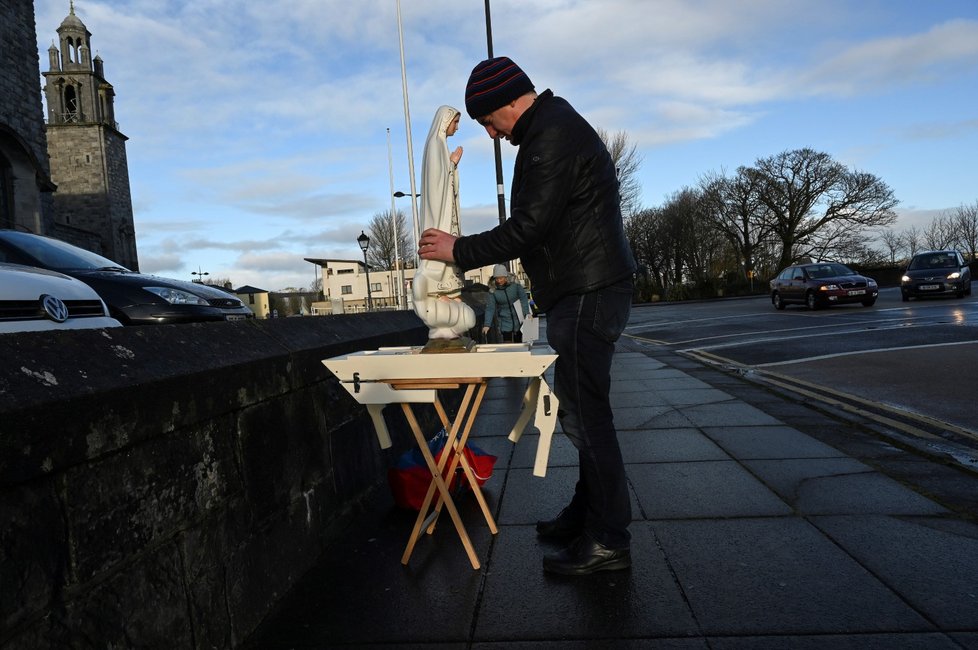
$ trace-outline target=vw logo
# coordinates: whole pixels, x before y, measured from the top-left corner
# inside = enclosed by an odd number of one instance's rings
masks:
[[[40,298],[42,308],[49,317],[56,322],[61,323],[67,320],[69,314],[67,306],[58,298],[44,293]]]

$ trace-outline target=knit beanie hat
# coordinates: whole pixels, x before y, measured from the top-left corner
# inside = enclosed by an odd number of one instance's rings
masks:
[[[486,115],[525,94],[534,90],[534,85],[522,69],[507,57],[495,57],[481,62],[475,66],[469,78],[465,92],[466,111],[473,120]]]
[[[505,265],[501,264],[496,264],[493,269],[492,276],[493,278],[498,277],[509,277],[509,271]]]

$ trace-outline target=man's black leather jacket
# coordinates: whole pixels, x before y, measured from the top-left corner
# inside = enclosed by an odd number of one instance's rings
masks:
[[[541,311],[546,311],[563,296],[588,292],[608,286],[633,274],[636,266],[623,230],[616,172],[609,152],[594,130],[566,101],[547,90],[521,116],[513,128],[511,142],[519,146],[512,183],[510,219],[485,233],[461,237],[455,242],[454,255],[457,264],[464,270],[519,257],[531,281],[534,298]]]

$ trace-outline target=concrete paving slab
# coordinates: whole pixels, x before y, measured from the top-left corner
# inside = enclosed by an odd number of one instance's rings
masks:
[[[869,466],[850,458],[811,459],[791,460],[759,460],[743,461],[745,465],[801,514],[937,514],[947,512],[945,508],[888,477],[874,471]]]
[[[408,567],[401,566],[400,558],[414,519],[414,513],[389,508],[373,526],[359,526],[339,540],[318,566],[308,573],[284,601],[274,621],[274,628],[266,631],[264,635],[287,647],[331,647],[345,643],[392,643],[461,642],[469,637],[484,572],[473,570],[449,519],[444,517],[433,535],[420,540]],[[463,504],[462,515],[480,560],[488,556],[491,535],[483,522],[477,526],[481,513],[471,507],[475,502]]]
[[[831,634],[812,636],[778,636],[722,637],[708,639],[712,650],[902,650],[960,650],[959,646],[947,635],[939,633],[906,633],[904,634],[875,634],[843,635]]]
[[[534,524],[538,521],[554,518],[571,500],[579,474],[578,467],[552,467],[545,478],[533,476],[530,469],[510,469],[507,476],[504,499],[497,520],[500,525]],[[636,497],[632,494],[632,512],[633,520],[642,519]]]
[[[950,633],[949,636],[966,650],[978,650],[978,633]]]
[[[643,392],[632,392],[613,394],[610,401],[614,412],[618,413],[621,409],[641,407],[650,408],[672,408],[673,405],[668,403],[661,392],[657,391],[647,391]]]
[[[756,426],[784,424],[753,406],[739,401],[731,401],[719,404],[696,405],[680,408],[682,413],[694,426],[703,427],[714,427],[735,424],[742,426],[758,425]]]
[[[614,421],[616,427],[619,431],[629,429],[672,428],[690,426],[690,421],[681,411],[671,406],[637,406],[635,407],[617,407],[614,411]]]
[[[518,640],[605,639],[665,636],[684,636],[698,634],[698,628],[670,574],[666,561],[646,525],[636,525],[632,540],[633,565],[629,570],[599,573],[582,577],[553,576],[542,571],[542,556],[554,549],[537,541],[532,526],[508,527],[501,532],[493,549],[493,561],[481,604],[473,641],[478,642]]]
[[[771,459],[837,457],[844,456],[843,452],[802,433],[791,427],[777,425],[773,426],[750,426],[704,427],[702,432],[734,457],[741,459]]]
[[[546,641],[538,641],[524,642],[508,641],[504,644],[494,643],[476,643],[471,646],[472,650],[630,650],[707,650],[709,647],[703,638],[665,638],[643,639],[618,639],[601,639]]]
[[[726,402],[733,400],[732,396],[721,390],[707,387],[705,388],[693,388],[671,389],[661,390],[657,391],[657,397],[665,403],[677,406],[681,406],[714,404]]]
[[[706,461],[702,462],[659,463],[626,466],[627,473],[645,517],[649,519],[675,519],[721,517],[775,516],[791,514],[791,509],[781,499],[734,461]]]
[[[933,626],[813,526],[795,516],[782,518],[668,521],[652,523],[654,530],[700,626],[706,635],[776,635],[853,634],[885,632],[935,632]]]
[[[827,534],[871,572],[942,629],[973,629],[978,621],[978,523],[935,517],[841,516],[837,517],[812,517],[812,523]]]
[[[678,428],[676,429],[626,430],[619,432],[619,442],[624,460],[628,464],[689,461],[718,460],[731,460],[730,456],[711,440],[697,429],[691,428]]]

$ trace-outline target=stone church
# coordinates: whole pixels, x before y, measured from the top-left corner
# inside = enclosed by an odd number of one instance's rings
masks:
[[[71,0],[68,14],[57,29],[58,43],[48,48],[48,70],[43,72],[47,117],[45,125],[38,83],[40,72],[33,2],[0,0],[0,39],[6,44],[0,51],[4,73],[0,78],[0,227],[20,229],[57,238],[103,255],[130,269],[138,270],[138,263],[125,143],[128,139],[120,130],[114,114],[114,88],[105,79],[103,60],[97,55],[92,57],[91,34],[76,14]]]

